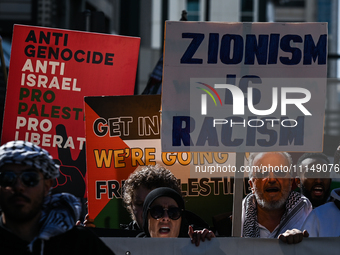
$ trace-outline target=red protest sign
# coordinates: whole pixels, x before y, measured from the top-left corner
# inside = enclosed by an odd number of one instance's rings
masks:
[[[84,96],[119,95],[133,95],[139,50],[140,38],[93,33],[38,27],[15,25],[13,34],[11,55],[2,134],[2,143],[12,140],[25,140],[30,141],[48,150],[54,158],[59,160],[61,165],[61,174],[56,183],[55,190],[69,192],[82,197],[85,193],[85,175],[86,171],[85,154],[85,136],[83,100]]]

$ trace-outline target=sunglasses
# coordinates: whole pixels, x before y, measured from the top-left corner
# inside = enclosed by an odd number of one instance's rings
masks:
[[[177,207],[163,208],[162,206],[158,205],[155,206],[149,209],[149,210],[151,217],[152,217],[157,220],[164,217],[165,211],[167,211],[168,217],[173,220],[178,220],[182,215],[182,209],[181,209]]]
[[[260,171],[255,171],[254,174],[255,178],[261,179],[268,178],[270,174],[270,171],[264,171],[260,169]],[[283,178],[287,176],[288,172],[287,172],[281,170],[277,171],[273,171],[275,177],[278,178]]]
[[[41,178],[38,172],[34,171],[26,171],[19,174],[10,171],[6,171],[4,172],[0,172],[0,186],[5,187],[13,187],[17,180],[18,177],[22,183],[27,187],[35,187],[39,182]]]

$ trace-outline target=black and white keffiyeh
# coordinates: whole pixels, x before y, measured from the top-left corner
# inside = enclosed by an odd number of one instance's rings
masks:
[[[31,166],[36,168],[42,172],[45,179],[53,179],[59,177],[59,165],[55,164],[51,155],[45,150],[34,144],[30,142],[24,141],[10,141],[0,147],[0,167],[6,164],[21,164]]]
[[[245,219],[243,225],[243,236],[246,237],[260,237],[260,232],[257,217],[257,206],[256,199],[254,194],[250,193],[245,198]]]
[[[40,222],[43,222],[38,238],[42,239],[47,240],[51,237],[65,232],[69,230],[74,226],[80,215],[81,211],[81,205],[77,198],[71,194],[65,193],[59,193],[61,194],[56,194],[46,197],[44,203],[42,214]]]
[[[49,240],[50,238],[61,234],[73,228],[80,215],[81,211],[81,205],[77,198],[71,194],[65,193],[59,193],[61,194],[56,194],[46,197],[44,202],[42,214],[40,221],[41,227],[38,236],[31,242],[29,246],[30,250],[32,250],[33,244],[36,240],[40,239],[43,241]]]
[[[284,214],[281,219],[279,226],[274,233],[274,237],[276,237],[284,231],[287,227],[289,228],[291,222],[295,217],[299,217],[299,214],[303,214],[303,218],[305,213],[304,208],[306,205],[306,198],[301,195],[300,193],[292,191],[288,197],[285,205],[286,209]],[[258,222],[257,217],[257,206],[256,199],[254,194],[250,193],[245,198],[245,208],[243,228],[243,237],[260,237],[260,231]]]

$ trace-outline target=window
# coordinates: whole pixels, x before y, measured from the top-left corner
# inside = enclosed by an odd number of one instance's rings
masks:
[[[255,21],[254,18],[254,5],[253,0],[242,0],[241,3],[241,21],[244,22],[251,22]]]
[[[199,0],[187,0],[187,15],[188,21],[199,21],[200,19],[200,5]]]

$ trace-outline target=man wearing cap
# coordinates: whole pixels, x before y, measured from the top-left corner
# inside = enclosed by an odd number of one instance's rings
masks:
[[[285,241],[280,234],[295,228],[300,229],[304,221],[312,209],[312,205],[308,199],[296,192],[291,191],[292,183],[292,178],[289,170],[292,163],[291,156],[285,152],[267,152],[263,153],[251,153],[248,160],[249,166],[253,171],[249,173],[249,182],[252,192],[245,197],[243,201],[242,216],[242,236],[247,237],[276,238],[280,236],[281,240]]]
[[[59,176],[59,166],[55,164],[52,158],[47,151],[29,142],[19,141],[12,141],[5,144],[0,147],[0,205],[1,209],[0,224],[0,254],[97,254],[114,254],[101,240],[88,229],[74,225],[79,216],[81,207],[77,199],[72,195],[66,193],[60,194],[50,195],[53,179]]]

